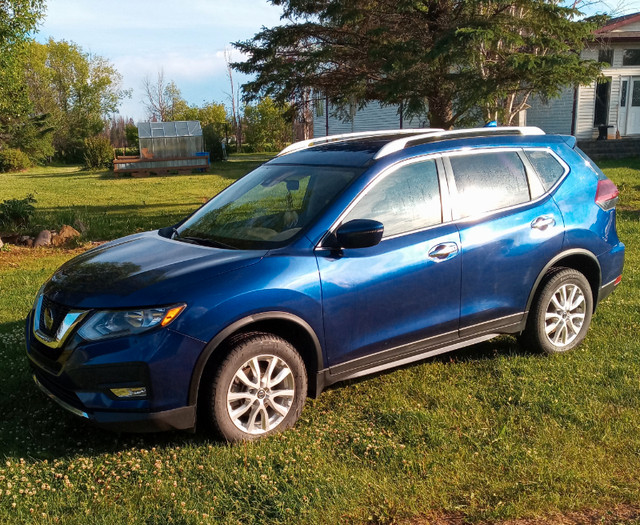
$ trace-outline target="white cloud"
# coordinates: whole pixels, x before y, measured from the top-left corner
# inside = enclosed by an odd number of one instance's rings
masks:
[[[181,3],[171,0],[48,0],[46,19],[37,38],[43,42],[50,36],[57,40],[70,40],[80,45],[84,50],[107,58],[123,76],[123,87],[133,91],[132,98],[121,105],[121,113],[136,118],[145,117],[141,102],[142,82],[145,76],[154,77],[161,68],[166,79],[175,81],[189,103],[199,104],[211,100],[226,101],[228,88],[224,50],[229,48],[232,61],[243,61],[243,54],[231,47],[231,42],[250,38],[264,26],[278,25],[281,10],[271,5],[265,0],[190,0]],[[234,73],[234,78],[239,84],[248,78]]]

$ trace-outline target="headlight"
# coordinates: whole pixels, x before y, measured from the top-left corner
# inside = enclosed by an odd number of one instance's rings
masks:
[[[128,311],[99,311],[94,314],[83,324],[78,333],[84,340],[93,341],[108,338],[125,336],[138,334],[156,327],[164,327],[170,324],[184,309],[186,305],[182,304],[159,308],[139,309]]]

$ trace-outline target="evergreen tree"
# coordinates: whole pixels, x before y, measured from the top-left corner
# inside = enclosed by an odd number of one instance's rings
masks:
[[[481,108],[486,116],[498,114],[507,123],[532,95],[547,97],[555,96],[564,86],[593,80],[600,73],[598,64],[580,59],[579,52],[591,38],[600,20],[579,20],[580,11],[551,0],[362,0],[355,2],[344,0],[271,0],[273,4],[283,6],[286,24],[262,30],[251,39],[233,44],[249,57],[247,61],[233,64],[239,71],[257,76],[243,87],[248,98],[271,97],[280,104],[303,98],[304,91],[311,88],[326,95],[335,106],[345,109],[374,100],[387,104],[401,104],[407,115],[427,115],[431,126],[449,129]]]

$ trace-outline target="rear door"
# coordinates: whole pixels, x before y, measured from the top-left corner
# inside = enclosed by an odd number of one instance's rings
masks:
[[[486,332],[518,323],[522,318],[534,282],[548,261],[561,250],[564,231],[562,216],[550,194],[545,192],[553,182],[548,183],[537,176],[528,157],[520,149],[496,149],[452,154],[444,159],[452,192],[452,205],[454,218],[458,219],[462,261],[460,336],[465,337],[473,333]],[[551,160],[563,173],[564,169],[552,156]],[[550,153],[543,151],[541,156],[544,161]]]
[[[354,219],[374,219],[383,223],[385,231],[382,241],[372,248],[344,249],[339,252],[321,249],[316,251],[322,287],[327,357],[333,373],[342,371],[336,365],[343,364],[343,368],[366,367],[376,363],[397,359],[417,351],[414,342],[426,340],[425,344],[457,339],[460,289],[460,241],[457,229],[450,221],[449,207],[443,212],[440,186],[446,184],[440,160],[429,159],[403,164],[380,175],[360,196],[334,227]]]

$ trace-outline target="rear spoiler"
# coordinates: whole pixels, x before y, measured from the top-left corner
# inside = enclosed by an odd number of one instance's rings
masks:
[[[564,141],[571,149],[575,149],[577,142],[577,140],[575,136],[569,135],[561,135],[561,137]]]

